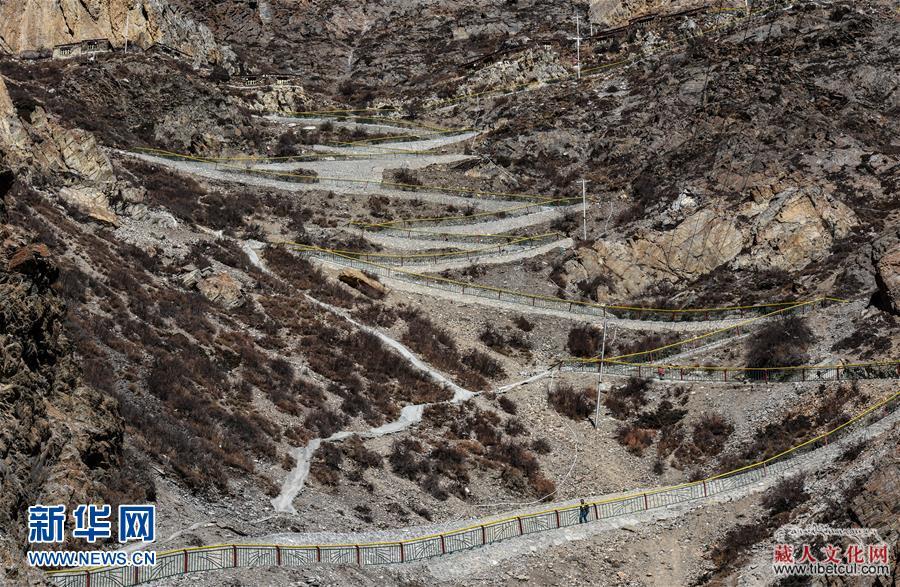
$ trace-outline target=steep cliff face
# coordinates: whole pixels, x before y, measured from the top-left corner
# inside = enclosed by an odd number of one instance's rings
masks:
[[[66,306],[52,288],[57,274],[47,245],[32,242],[32,236],[21,228],[5,224],[5,198],[0,197],[0,473],[0,524],[5,530],[0,536],[0,583],[22,583],[28,579],[19,574],[26,528],[25,517],[28,506],[37,503],[63,503],[69,505],[99,501],[104,483],[120,460],[123,429],[113,400],[82,384],[79,365],[63,327]],[[23,185],[13,185],[11,172],[5,171],[0,179],[0,194],[26,190]]]
[[[56,45],[97,38],[109,39],[115,47],[122,46],[127,38],[129,43],[145,48],[155,43],[161,43],[179,49],[201,63],[214,63],[222,61],[223,55],[208,28],[196,22],[185,13],[162,0],[92,0],[88,1],[64,0],[49,2],[42,0],[25,0],[21,2],[8,2],[0,5],[0,48],[13,53],[50,48]]]
[[[121,186],[117,185],[111,163],[91,134],[79,129],[67,129],[56,119],[38,106],[30,115],[30,122],[19,119],[4,82],[0,77],[0,147],[4,152],[10,165],[24,175],[32,178],[37,177],[43,182],[51,181],[60,187],[57,193],[60,200],[96,220],[115,225],[118,221],[109,204],[109,196],[115,195]]]

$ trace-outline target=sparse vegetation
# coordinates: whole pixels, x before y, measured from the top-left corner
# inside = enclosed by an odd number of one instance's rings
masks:
[[[558,384],[555,389],[548,391],[547,399],[549,404],[556,412],[573,420],[582,420],[594,414],[596,398],[596,389],[588,388],[578,390],[568,385],[562,384]]]
[[[509,355],[519,351],[526,352],[531,349],[531,343],[522,333],[508,329],[501,329],[496,327],[492,324],[486,324],[479,337],[481,342],[493,350],[502,354]]]
[[[755,368],[767,368],[785,366],[793,366],[805,364],[809,359],[808,350],[815,341],[815,337],[804,316],[791,315],[767,322],[747,341],[747,366]]]
[[[569,332],[567,346],[570,352],[576,357],[589,358],[599,355],[602,339],[602,331],[590,325],[580,325],[572,328]]]
[[[604,406],[608,409],[612,416],[620,420],[624,420],[636,414],[646,402],[646,394],[650,384],[649,380],[632,377],[623,385],[613,386],[604,401]]]
[[[809,495],[805,490],[805,477],[802,475],[795,475],[784,479],[780,481],[773,487],[767,491],[762,500],[762,505],[769,510],[770,514],[776,515],[792,511],[798,506],[809,499]]]

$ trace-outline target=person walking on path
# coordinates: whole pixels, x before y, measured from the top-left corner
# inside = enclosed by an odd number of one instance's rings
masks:
[[[579,524],[584,523],[588,521],[589,507],[586,503],[584,499],[580,499],[579,518]]]

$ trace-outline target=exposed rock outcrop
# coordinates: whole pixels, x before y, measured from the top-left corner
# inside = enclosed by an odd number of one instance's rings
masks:
[[[240,283],[226,272],[213,274],[198,281],[196,287],[201,294],[212,302],[218,303],[225,307],[230,308],[238,307],[244,303],[243,289]]]
[[[378,280],[369,276],[357,269],[348,268],[341,271],[339,275],[339,280],[362,292],[369,297],[379,299],[384,297],[388,292],[387,288]]]
[[[542,82],[552,79],[562,77],[570,73],[560,62],[559,55],[552,51],[545,49],[529,49],[512,60],[505,60],[494,63],[474,74],[469,82],[460,88],[460,93],[469,94],[487,90],[491,88],[521,85],[536,82]]]
[[[0,206],[0,365],[0,525],[0,584],[26,584],[35,578],[23,575],[21,546],[25,541],[25,517],[28,506],[38,503],[60,503],[68,505],[97,502],[101,493],[103,479],[118,463],[121,453],[123,430],[113,399],[81,384],[80,366],[62,326],[66,306],[50,287],[56,276],[50,249],[42,244],[20,246],[29,237],[16,228],[4,225]]]
[[[788,189],[778,194],[770,201],[749,206],[744,211],[745,215],[754,217],[752,230],[753,235],[752,250],[736,266],[770,267],[787,270],[799,270],[828,253],[835,240],[846,236],[858,222],[855,213],[844,204],[836,200],[819,187],[812,187],[803,189]]]
[[[93,0],[87,3],[74,0],[63,0],[59,2],[48,2],[44,0],[25,0],[21,2],[8,2],[0,5],[0,45],[14,53],[46,49],[58,45],[99,38],[110,40],[115,47],[123,46],[127,37],[130,44],[146,48],[156,43],[170,46],[190,56],[199,64],[222,62],[227,53],[217,46],[212,34],[207,27],[196,22],[182,11],[164,0]]]
[[[267,114],[282,112],[295,112],[309,110],[312,106],[312,101],[301,86],[294,85],[284,86],[273,85],[268,87],[256,90],[244,96],[249,108],[256,112]]]
[[[108,223],[116,227],[119,223],[117,217],[110,207],[108,198],[103,192],[95,188],[86,186],[79,186],[75,187],[65,187],[60,190],[60,198],[77,208],[81,212],[97,220]]]
[[[0,148],[5,152],[7,161],[26,176],[40,176],[42,183],[56,184],[59,188],[59,196],[61,200],[93,218],[114,225],[118,223],[115,214],[110,207],[109,196],[124,188],[115,185],[116,178],[110,161],[91,134],[82,130],[65,128],[58,120],[39,107],[33,111],[29,121],[23,121],[18,116],[7,91],[4,81],[0,77]]]
[[[597,275],[612,277],[621,289],[609,291],[603,285],[598,293],[601,299],[607,295],[639,295],[654,283],[696,279],[727,263],[734,269],[781,269],[795,272],[827,255],[836,239],[844,237],[859,223],[853,211],[818,187],[789,188],[768,199],[762,198],[743,206],[737,211],[713,208],[703,208],[687,216],[671,230],[643,229],[626,242],[597,241],[592,249],[580,249],[579,262],[588,280]],[[573,271],[570,263],[566,270],[570,275]],[[684,202],[688,198],[680,197],[676,202]]]
[[[888,249],[877,261],[876,268],[876,281],[883,296],[892,311],[896,314],[900,314],[900,244],[895,244],[892,248]]]

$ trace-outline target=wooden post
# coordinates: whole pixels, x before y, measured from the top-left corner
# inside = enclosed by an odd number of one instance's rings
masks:
[[[518,527],[520,536],[524,534],[523,527],[523,525],[521,517],[517,517]]]
[[[85,583],[86,587],[91,587],[91,578],[90,571],[85,571],[85,579],[86,579]]]
[[[281,551],[280,546],[276,545],[275,547],[276,551],[276,564],[277,566],[281,566],[282,562],[281,557]]]
[[[238,566],[238,562],[237,549],[236,545],[232,545],[232,561],[233,565],[232,566],[236,568]]]
[[[556,520],[557,528],[561,527],[560,520],[559,510],[554,510]]]
[[[440,535],[441,553],[444,554],[446,553],[445,539],[443,534]]]
[[[708,493],[707,484],[705,480],[703,482],[703,489],[704,497],[708,497]]]
[[[400,558],[401,562],[405,562],[404,544],[401,542],[399,543],[400,553]]]
[[[649,509],[648,498],[647,494],[645,492],[643,495],[644,500],[644,504],[645,510]]]
[[[356,554],[357,564],[361,566],[361,556],[360,549],[359,545],[355,545]]]
[[[182,551],[184,556],[183,565],[183,569],[184,573],[188,573],[188,553],[186,549]]]
[[[487,544],[486,537],[486,530],[484,525],[481,526],[482,539],[482,543],[483,545]]]

